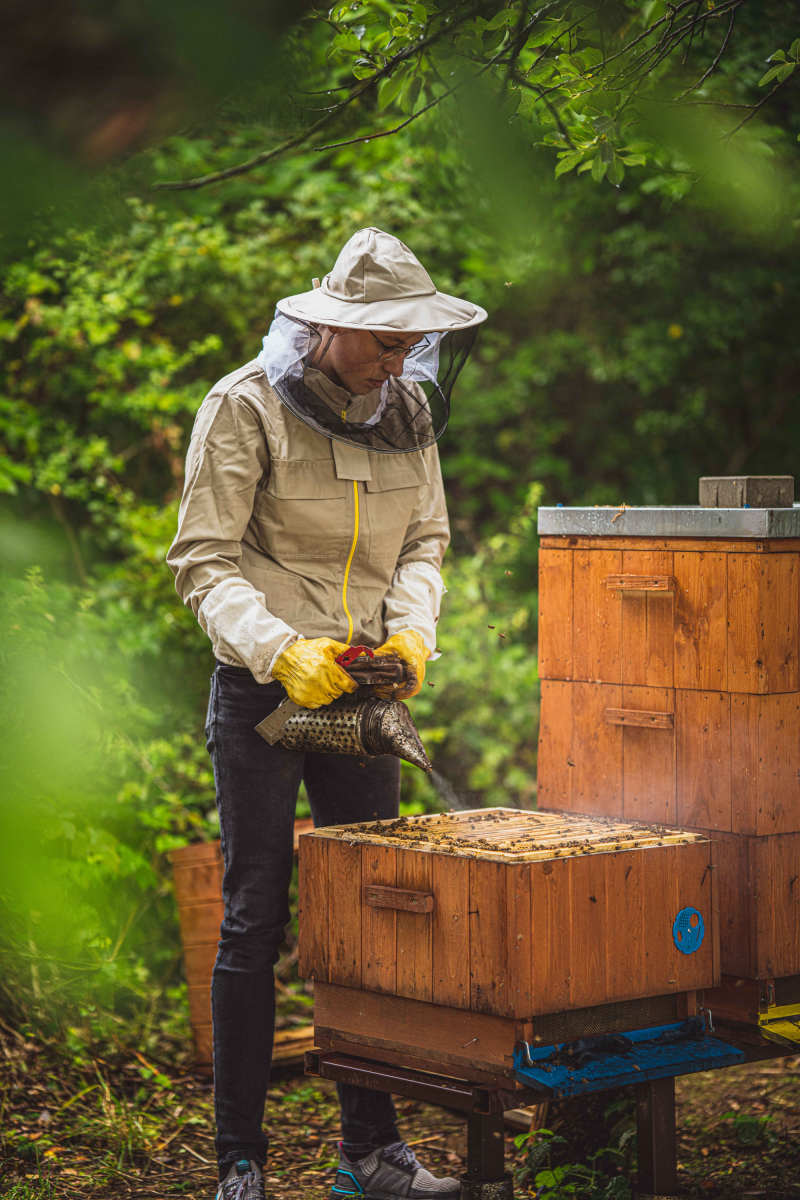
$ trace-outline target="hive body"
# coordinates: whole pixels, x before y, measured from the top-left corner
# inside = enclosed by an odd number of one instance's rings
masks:
[[[538,799],[542,809],[657,822],[703,831],[716,842],[719,865],[722,970],[726,974],[760,978],[800,974],[800,912],[795,891],[800,874],[800,588],[800,540],[792,536],[761,539],[710,535],[701,537],[643,537],[647,510],[632,510],[636,536],[624,535],[627,514],[623,509],[614,528],[607,519],[601,535],[565,534],[542,537],[540,556],[540,668],[542,692]],[[539,527],[569,529],[570,510],[546,510]],[[730,520],[730,515],[687,510],[692,520]],[[665,526],[670,510],[653,510],[655,523]],[[583,510],[575,510],[575,528],[583,527]],[[751,522],[757,517],[750,509],[736,517]],[[791,534],[797,509],[785,516]]]
[[[575,1014],[575,1037],[591,1027],[592,1013],[603,1012],[597,1032],[644,1025],[683,1016],[686,995],[719,982],[713,844],[702,835],[600,820],[498,809],[318,830],[300,839],[300,974],[315,981],[316,1044],[336,1048],[358,1045],[415,1058],[509,1074],[513,1042],[538,1038],[536,1023]],[[696,953],[683,954],[673,939],[673,919],[685,907],[703,912],[707,934]],[[642,998],[656,998],[640,1011]],[[546,1027],[555,1036],[569,1030]]]

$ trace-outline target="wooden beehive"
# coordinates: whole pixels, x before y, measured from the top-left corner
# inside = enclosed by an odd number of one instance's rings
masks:
[[[439,1062],[505,1071],[516,1039],[535,1040],[531,1023],[541,1016],[641,1001],[642,996],[671,998],[711,986],[719,975],[712,843],[700,834],[600,819],[493,809],[320,829],[300,839],[300,974],[315,980],[315,1034],[318,1045],[358,1044],[434,1057]],[[673,920],[687,906],[702,912],[707,935],[695,953],[681,953],[673,938]]]
[[[720,884],[723,972],[755,977],[800,973],[800,916],[793,890],[800,871],[800,515],[796,510],[758,510],[559,510],[540,510],[540,671],[542,686],[538,803],[545,809],[662,823],[701,830],[719,842],[725,877]],[[787,536],[743,536],[760,523]],[[648,524],[655,531],[679,530],[684,536],[647,536]]]

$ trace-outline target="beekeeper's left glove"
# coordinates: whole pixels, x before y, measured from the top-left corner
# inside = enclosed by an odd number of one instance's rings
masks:
[[[404,630],[391,637],[374,651],[375,656],[395,655],[403,661],[406,667],[406,682],[400,689],[374,689],[378,695],[387,699],[405,699],[413,697],[419,693],[425,678],[425,663],[430,654],[420,634],[413,630]]]
[[[356,691],[357,683],[334,660],[347,649],[346,645],[328,638],[298,640],[279,656],[271,668],[271,674],[283,684],[291,700],[304,708],[315,709],[330,703],[344,693]]]

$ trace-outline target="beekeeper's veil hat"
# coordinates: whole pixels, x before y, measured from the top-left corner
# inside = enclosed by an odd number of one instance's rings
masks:
[[[259,360],[276,394],[297,417],[326,436],[375,451],[396,453],[420,450],[436,441],[447,425],[451,389],[473,345],[479,324],[488,316],[482,307],[438,291],[424,267],[402,241],[374,227],[356,232],[341,250],[333,269],[315,289],[280,300]],[[402,377],[393,376],[368,396],[354,396],[334,384],[312,365],[321,344],[320,325],[367,330],[376,335],[375,357],[398,336],[422,332],[424,337],[405,358]]]

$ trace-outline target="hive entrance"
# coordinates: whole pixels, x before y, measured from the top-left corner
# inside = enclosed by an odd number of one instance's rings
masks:
[[[705,841],[703,835],[655,825],[647,825],[560,813],[524,812],[515,809],[497,808],[385,820],[360,824],[330,827],[316,831],[317,835],[356,843],[373,844],[514,863],[571,857],[664,845]]]

